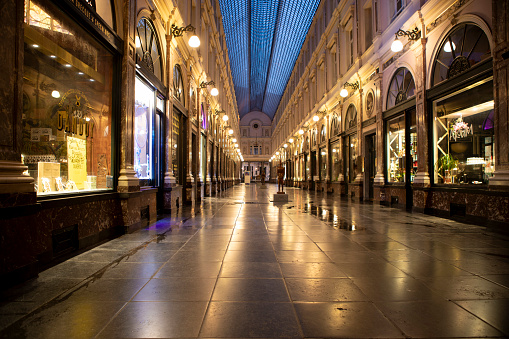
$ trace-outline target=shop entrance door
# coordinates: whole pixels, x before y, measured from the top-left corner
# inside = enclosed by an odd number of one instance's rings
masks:
[[[155,145],[154,167],[155,171],[154,176],[155,181],[154,186],[158,188],[157,197],[157,201],[156,206],[158,214],[163,212],[164,208],[164,178],[166,166],[165,161],[165,146],[164,142],[165,138],[165,119],[164,114],[160,110],[156,110],[154,125],[154,141]]]
[[[366,174],[368,181],[368,200],[372,202],[374,197],[373,190],[374,182],[374,178],[376,174],[376,134],[372,134],[367,136],[365,141],[366,149],[365,168]]]

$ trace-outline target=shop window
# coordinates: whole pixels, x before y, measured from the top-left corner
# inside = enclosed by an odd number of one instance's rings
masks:
[[[417,144],[416,119],[415,110],[412,110],[407,113],[392,119],[387,122],[386,146],[387,158],[387,182],[392,183],[399,183],[412,182],[417,171]]]
[[[154,147],[152,137],[154,133],[154,90],[148,86],[136,76],[135,85],[135,95],[134,142],[134,167],[141,186],[146,186],[150,185],[153,178],[153,173]]]
[[[434,120],[434,182],[440,184],[459,184],[466,185],[487,184],[495,169],[494,148],[494,117],[493,80],[482,82],[463,90],[458,91],[446,97],[433,102]]]
[[[338,135],[340,132],[340,127],[339,120],[337,115],[334,115],[331,122],[331,137]]]
[[[415,96],[415,83],[413,77],[408,69],[403,67],[396,70],[396,71],[389,85],[387,100],[387,109],[389,109],[402,102],[403,102],[412,97]]]
[[[405,154],[405,118],[403,116],[393,119],[388,122],[387,135],[387,148],[388,170],[388,182],[404,182],[406,173]]]
[[[353,134],[345,137],[345,151],[346,167],[345,180],[350,183],[354,181],[358,172],[358,162],[357,147],[358,139],[356,134]]]
[[[341,173],[340,149],[340,144],[341,143],[338,142],[331,144],[332,154],[332,176],[331,180],[334,181],[338,181]]]
[[[321,148],[320,151],[319,165],[320,169],[320,180],[325,180],[327,175],[327,155],[326,148]]]
[[[114,56],[82,29],[64,14],[50,4],[44,5],[36,1],[26,1],[24,32],[23,101],[22,112],[22,159],[30,174],[35,179],[37,194],[43,195],[113,189],[111,142],[112,138],[112,88],[114,64]]]
[[[141,62],[160,80],[162,80],[162,58],[160,50],[159,42],[156,31],[152,22],[146,18],[142,18],[138,23],[136,29],[136,35],[135,42],[137,58],[137,62]]]
[[[488,38],[482,29],[474,24],[465,23],[459,25],[452,30],[443,41],[433,65],[433,74],[432,81],[434,85],[462,73],[478,63],[491,57],[491,52]]]
[[[182,184],[181,179],[181,157],[179,151],[181,148],[181,136],[180,138],[181,130],[182,114],[174,108],[173,112],[172,135],[172,150],[171,148],[173,174],[176,180],[176,184]]]
[[[174,67],[173,74],[173,94],[176,99],[181,102],[182,105],[185,106],[185,101],[184,90],[184,86],[181,68],[180,69],[180,65],[176,64]]]
[[[355,106],[352,104],[350,104],[347,110],[346,115],[345,124],[345,129],[348,130],[348,129],[356,127],[357,123],[357,112]]]

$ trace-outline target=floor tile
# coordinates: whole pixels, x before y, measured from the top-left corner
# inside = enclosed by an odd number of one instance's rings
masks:
[[[351,280],[346,278],[312,279],[306,279],[288,278],[286,281],[292,302],[293,301],[322,302],[327,301],[331,302],[342,301],[365,301],[369,299],[366,296]]]
[[[302,338],[302,334],[299,327],[292,304],[288,303],[259,302],[253,303],[221,302],[212,302],[209,307],[200,333],[200,337],[211,338],[278,338]]]
[[[197,337],[205,312],[207,306],[207,302],[129,302],[122,310],[104,329],[97,338],[164,338],[187,337]]]
[[[221,268],[220,277],[223,278],[282,278],[280,266],[276,263],[268,262],[235,262],[224,262]]]
[[[456,304],[457,304],[471,313],[483,320],[503,333],[507,336],[509,336],[509,323],[507,320],[507,311],[509,308],[509,299],[501,299],[499,300],[473,300],[457,301]]]
[[[347,303],[296,303],[295,308],[305,337],[334,338],[405,338],[402,334],[372,303],[366,302],[349,302]]]
[[[282,279],[251,279],[229,278],[219,278],[218,280],[212,296],[212,301],[243,301],[288,302],[290,301],[284,283]]]
[[[154,279],[150,280],[133,299],[135,301],[209,301],[216,281],[214,278],[200,278],[200,279],[185,277],[175,277],[177,278]]]
[[[502,333],[452,302],[443,300],[445,301],[420,301],[398,302],[376,302],[377,307],[397,326],[403,331],[406,336],[423,338],[467,337],[501,336]]]
[[[280,264],[282,272],[286,278],[345,278],[346,274],[341,270],[339,266],[333,263],[326,263],[282,263]]]

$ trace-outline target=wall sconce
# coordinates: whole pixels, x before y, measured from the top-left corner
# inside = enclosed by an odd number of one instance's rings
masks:
[[[289,145],[285,143],[283,146],[285,148],[289,147],[287,146]]]
[[[200,84],[200,88],[206,88],[208,86],[215,86],[215,82],[212,80],[208,82],[201,82]],[[210,93],[212,96],[216,96],[218,95],[218,91],[217,88],[213,87],[210,92]]]
[[[223,121],[226,122],[227,122],[229,118],[225,113],[222,118]]]
[[[397,38],[407,36],[409,40],[413,41],[418,40],[421,36],[421,32],[416,28],[410,31],[404,31],[400,29],[395,33],[395,39],[391,45],[391,50],[394,52],[399,52],[403,49],[403,45],[401,41]]]
[[[348,96],[348,92],[346,88],[347,87],[351,87],[353,90],[354,91],[358,89],[359,89],[359,82],[355,81],[357,82],[351,83],[347,82],[344,84],[344,88],[340,91],[340,96],[344,98]]]
[[[237,141],[236,137],[235,139],[234,137],[232,140],[233,143],[236,143]]]
[[[291,137],[289,140],[289,143],[293,143],[294,141],[293,137],[292,139]]]
[[[228,134],[231,135],[234,133],[233,129],[229,129]]]
[[[303,135],[304,134],[304,130],[302,129],[301,129],[298,131],[299,135]]]
[[[318,122],[319,120],[319,116],[318,115],[314,115],[313,117],[313,121]]]
[[[179,27],[174,24],[172,24],[171,29],[171,35],[176,38],[181,36],[186,32],[191,32],[191,30],[194,34],[191,37],[188,42],[189,46],[193,48],[196,48],[200,46],[200,41],[198,37],[196,35],[196,29],[190,24],[184,27]]]

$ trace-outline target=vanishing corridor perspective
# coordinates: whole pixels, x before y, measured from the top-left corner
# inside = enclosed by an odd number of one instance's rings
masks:
[[[509,0],[1,0],[0,89],[0,338],[456,338],[509,337],[509,21]]]

